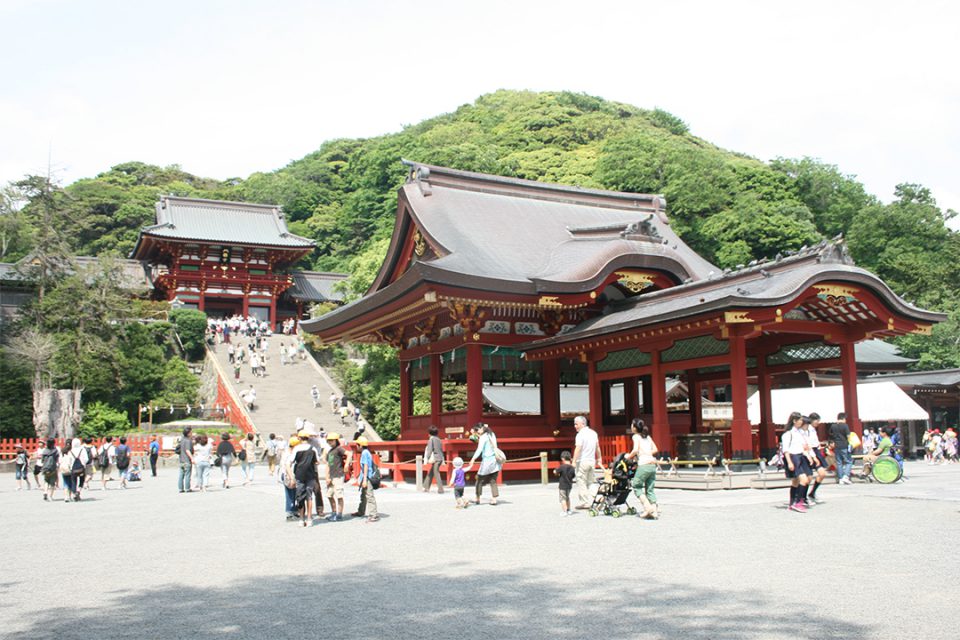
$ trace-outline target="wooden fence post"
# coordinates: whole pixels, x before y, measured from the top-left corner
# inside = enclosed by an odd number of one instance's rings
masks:
[[[541,483],[544,485],[547,485],[549,481],[548,472],[548,456],[547,452],[540,452],[539,456],[540,456]]]

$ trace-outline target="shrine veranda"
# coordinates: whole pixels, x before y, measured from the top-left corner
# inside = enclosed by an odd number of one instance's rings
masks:
[[[815,638],[954,638],[956,628],[943,617],[943,598],[956,582],[956,563],[949,561],[960,509],[960,465],[934,467],[908,461],[905,484],[826,486],[819,492],[825,503],[802,515],[785,511],[786,491],[695,492],[658,489],[664,516],[659,520],[559,515],[556,485],[507,483],[498,505],[455,510],[452,495],[421,494],[408,485],[377,492],[383,520],[371,525],[357,518],[305,528],[284,521],[281,488],[260,466],[254,485],[183,496],[175,492],[177,467],[170,465],[126,490],[94,491],[80,504],[44,503],[36,491],[17,493],[12,473],[0,472],[0,526],[7,552],[1,584],[3,637],[69,640],[91,638],[301,638],[309,634],[347,638],[396,637],[451,638]],[[804,562],[802,595],[797,592],[797,574],[782,568],[787,553]],[[356,508],[357,490],[347,488],[347,512]]]

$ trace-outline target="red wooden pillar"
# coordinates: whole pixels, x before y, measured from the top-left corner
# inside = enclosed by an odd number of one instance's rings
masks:
[[[699,379],[697,379],[696,370],[687,372],[687,381],[689,402],[690,422],[690,433],[698,433],[702,421],[702,399]]]
[[[249,299],[247,294],[242,295],[242,316],[245,317],[249,315]]]
[[[747,410],[747,380],[746,339],[741,335],[731,335],[729,339],[730,351],[730,378],[732,400],[733,418],[731,423],[732,449],[732,454],[735,459],[753,459],[753,452],[751,430]]]
[[[413,402],[409,371],[410,362],[400,361],[400,418],[401,436],[409,429],[409,418],[412,413]]]
[[[198,309],[198,310],[203,311],[205,311],[205,294],[203,290],[201,290],[199,294]]]
[[[270,299],[271,300],[269,310],[269,325],[272,331],[276,331],[277,327],[277,295],[275,292]]]
[[[674,450],[670,429],[666,397],[666,377],[660,361],[660,351],[654,348],[651,352],[651,388],[650,393],[652,404],[652,417],[651,434],[658,448],[664,452],[670,452]]]
[[[859,417],[859,412],[857,390],[857,375],[854,344],[853,342],[840,343],[841,357],[841,369],[844,403],[844,410],[846,414],[846,421],[851,431],[855,431],[858,435],[862,435],[862,424]],[[835,416],[823,416],[824,420],[829,421],[835,419]]]
[[[482,421],[483,411],[483,388],[482,375],[483,371],[482,354],[482,347],[478,344],[469,344],[466,346],[467,356],[467,428],[471,427],[478,422]]]
[[[559,429],[561,418],[560,395],[560,376],[559,359],[544,360],[542,364],[541,387],[541,410],[547,425]]]
[[[772,389],[772,379],[767,369],[765,352],[757,355],[757,374],[759,397],[760,413],[759,436],[761,450],[764,456],[777,449],[777,442],[772,415],[771,393]]]
[[[431,412],[431,421],[434,426],[440,427],[440,418],[442,411],[442,372],[440,358],[439,354],[434,354],[430,356],[430,384]]]
[[[589,414],[588,418],[590,426],[601,435],[603,434],[603,382],[597,379],[597,375],[596,362],[592,360],[588,362],[588,382]]]

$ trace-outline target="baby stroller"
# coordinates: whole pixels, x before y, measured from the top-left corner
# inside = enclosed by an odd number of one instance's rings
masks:
[[[631,490],[630,480],[636,472],[637,465],[635,460],[627,460],[625,452],[617,455],[610,469],[605,470],[603,479],[600,483],[592,505],[588,513],[592,518],[601,513],[616,518],[620,517],[625,513],[620,507],[625,504]],[[635,508],[627,505],[626,513],[634,516],[637,512]]]

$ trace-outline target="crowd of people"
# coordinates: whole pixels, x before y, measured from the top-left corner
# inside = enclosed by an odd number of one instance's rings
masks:
[[[178,489],[180,493],[189,493],[194,491],[205,492],[210,488],[210,476],[213,466],[220,469],[221,488],[230,489],[231,470],[235,463],[239,465],[243,486],[253,483],[256,467],[258,450],[255,436],[250,432],[235,445],[229,432],[223,432],[216,443],[207,434],[194,435],[191,427],[184,427],[181,438],[174,450],[179,462]]]
[[[380,486],[380,473],[360,420],[351,440],[319,430],[308,420],[298,417],[293,434],[283,439],[272,433],[261,443],[260,436],[248,434],[236,442],[227,431],[214,438],[185,427],[174,452],[179,463],[178,492],[205,492],[211,487],[213,467],[219,468],[221,489],[230,489],[232,468],[239,465],[242,485],[253,483],[257,462],[266,461],[270,477],[282,484],[285,517],[306,526],[322,518],[333,523],[344,520],[344,487],[350,476],[354,457],[359,454],[359,505],[351,515],[372,523],[380,520],[375,490]],[[843,412],[827,429],[827,440],[820,441],[821,418],[816,412],[806,416],[794,411],[780,440],[780,450],[771,462],[781,466],[790,480],[788,510],[803,513],[821,501],[817,495],[830,467],[835,466],[837,485],[851,485],[854,452],[862,451],[864,476],[881,456],[898,457],[899,432],[892,426],[875,433],[866,427],[862,439],[847,426]],[[141,470],[125,437],[107,437],[99,447],[90,439],[75,438],[59,449],[53,439],[45,440],[31,453],[18,443],[15,448],[15,474],[18,490],[41,488],[44,501],[52,501],[56,492],[63,490],[65,503],[78,501],[99,482],[101,492],[114,480],[123,488],[141,479]],[[443,441],[432,425],[423,454],[424,476],[420,490],[428,493],[435,482],[439,495],[452,486],[457,510],[482,502],[485,487],[490,487],[489,505],[497,505],[500,489],[496,481],[506,459],[498,447],[497,436],[488,424],[478,422],[469,433],[477,447],[468,462],[456,456],[445,484],[441,472],[447,462]],[[597,469],[605,469],[598,436],[582,415],[574,419],[576,434],[573,451],[564,451],[556,471],[562,516],[592,508]],[[655,490],[658,449],[644,420],[631,421],[632,448],[616,458],[630,464],[629,488],[640,503],[639,516],[654,520],[661,516]],[[951,427],[943,433],[931,428],[922,437],[929,464],[957,461],[957,433]],[[155,477],[160,447],[155,436],[147,447],[151,471]],[[344,417],[345,399],[331,393],[330,410]],[[477,463],[472,500],[465,496],[467,477]],[[315,407],[321,402],[315,385],[311,391]]]
[[[141,480],[141,470],[125,437],[121,437],[115,442],[113,436],[108,436],[99,447],[94,444],[92,438],[74,438],[58,449],[55,439],[50,438],[40,442],[33,453],[28,452],[20,443],[15,444],[14,467],[18,491],[35,489],[42,490],[43,501],[52,501],[58,489],[64,491],[64,502],[80,502],[85,493],[94,489],[99,478],[101,491],[106,490],[109,482],[118,480],[120,489],[126,489],[129,482]],[[33,476],[33,487],[29,480]]]
[[[939,428],[926,430],[921,438],[925,453],[925,461],[931,465],[951,463],[957,463],[960,459],[957,433],[952,427],[948,427],[942,434]]]

